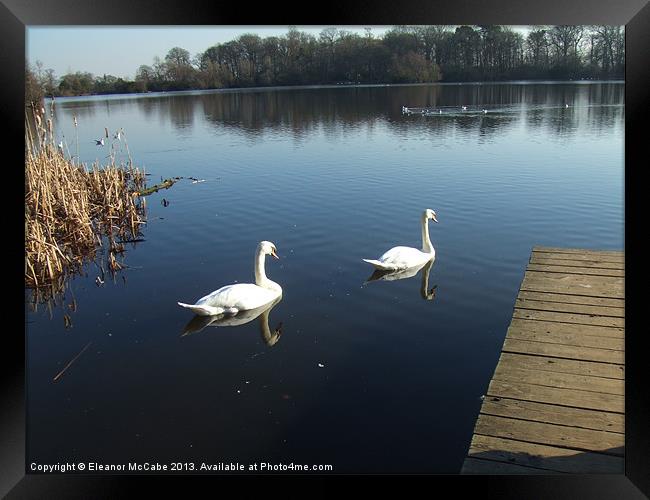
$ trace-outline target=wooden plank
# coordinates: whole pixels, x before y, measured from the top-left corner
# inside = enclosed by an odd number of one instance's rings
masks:
[[[521,309],[529,309],[543,311],[560,312],[615,317],[624,318],[625,312],[624,307],[617,307],[566,303],[558,302],[551,302],[521,298],[516,298],[515,307]]]
[[[615,260],[600,260],[598,256],[572,255],[560,254],[541,252],[532,252],[528,264],[555,265],[585,267],[609,269],[624,269],[624,258],[620,258]]]
[[[502,351],[504,352],[517,353],[586,361],[593,361],[620,365],[624,364],[624,352],[617,350],[590,348],[584,347],[578,349],[574,346],[566,346],[559,344],[537,342],[514,339],[505,339]]]
[[[604,337],[624,340],[624,328],[609,327],[594,325],[585,325],[548,321],[513,318],[508,329],[518,330],[535,333],[545,333],[551,335],[571,334],[572,335],[583,335],[593,337]]]
[[[625,301],[623,298],[610,298],[594,297],[547,292],[538,292],[523,290],[519,290],[518,298],[524,299],[537,300],[548,302],[554,302],[600,306],[615,307],[624,309]]]
[[[522,319],[547,321],[576,324],[602,326],[607,327],[624,328],[625,319],[620,317],[600,316],[593,316],[589,314],[576,314],[536,310],[516,308],[513,313],[513,318]]]
[[[534,422],[490,415],[479,414],[475,429],[475,434],[518,440],[538,444],[562,447],[582,451],[588,451],[623,457],[624,441],[624,434],[578,428],[545,423]]]
[[[530,263],[527,269],[529,271],[549,272],[569,274],[603,276],[622,277],[626,274],[623,269],[607,269],[587,267],[579,267],[559,265],[548,265],[534,264]]]
[[[500,358],[499,363],[508,363],[514,367],[533,369],[542,371],[564,373],[568,373],[598,377],[610,378],[623,380],[625,376],[625,367],[620,364],[614,364],[567,359],[530,355],[525,355],[517,353],[502,352]]]
[[[545,259],[551,259],[557,261],[571,261],[599,263],[613,263],[619,266],[625,266],[625,259],[621,256],[609,256],[591,255],[571,254],[567,254],[543,252],[533,252],[531,255],[530,260]]]
[[[592,249],[572,248],[554,247],[550,247],[535,245],[532,250],[534,252],[540,252],[563,253],[572,254],[587,255],[624,256],[624,252],[616,250],[602,250]]]
[[[619,413],[624,414],[624,396],[571,389],[544,386],[515,381],[508,381],[493,379],[488,388],[486,396],[515,399],[580,408]]]
[[[538,279],[543,280],[550,280],[562,283],[569,283],[577,285],[583,288],[606,286],[624,286],[624,277],[594,276],[579,275],[563,273],[552,273],[541,271],[537,271],[527,270],[525,275],[534,281]]]
[[[624,258],[626,252],[615,250],[601,250],[591,249],[569,248],[548,247],[542,246],[534,246],[531,253],[537,252],[541,252],[557,254],[565,254],[581,256],[611,257],[617,257]]]
[[[612,262],[621,261],[625,261],[625,253],[614,251],[584,250],[577,248],[560,248],[538,247],[534,247],[530,255],[535,254],[550,256],[554,258],[562,258],[582,260],[587,260],[594,259]]]
[[[527,475],[536,474],[551,474],[556,473],[547,470],[530,467],[526,467],[515,464],[504,463],[499,461],[475,459],[476,458],[466,458],[461,470],[461,474],[523,474]]]
[[[575,374],[551,373],[511,366],[504,364],[499,364],[496,369],[493,376],[493,380],[500,380],[514,382],[519,382],[544,386],[551,387],[571,389],[609,394],[624,395],[624,381],[622,380],[588,376]]]
[[[576,267],[600,269],[604,269],[623,270],[625,266],[623,261],[614,262],[595,260],[584,260],[565,258],[558,258],[544,257],[537,253],[533,253],[528,264],[571,266]]]
[[[489,436],[475,435],[471,443],[468,456],[475,459],[490,460],[497,462],[525,467],[532,467],[566,473],[624,473],[624,459],[620,457],[590,452],[582,452],[570,449],[524,442]]]
[[[597,410],[576,408],[501,397],[487,396],[483,402],[480,413],[561,425],[613,432],[624,433],[625,418],[623,414]]]
[[[565,345],[565,346],[586,347],[624,351],[624,339],[620,338],[589,336],[582,333],[578,334],[570,334],[539,332],[509,328],[507,337],[511,339],[538,342],[544,342]]]
[[[585,277],[566,275],[555,273],[527,272],[521,286],[521,290],[540,292],[547,292],[589,296],[594,297],[619,298],[624,299],[624,287],[623,278],[605,277],[589,277],[599,280],[615,280],[610,282],[592,280],[590,283]]]
[[[560,260],[568,260],[592,262],[610,262],[624,265],[625,260],[624,256],[620,255],[585,254],[577,254],[557,253],[541,251],[534,251],[530,257]]]

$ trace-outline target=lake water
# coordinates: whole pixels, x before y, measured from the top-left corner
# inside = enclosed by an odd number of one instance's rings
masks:
[[[147,169],[150,186],[167,177],[185,176],[170,189],[148,196],[144,242],[128,246],[123,261],[129,268],[97,287],[98,266],[86,266],[87,276],[71,280],[62,307],[40,307],[27,315],[27,462],[49,463],[91,461],[107,464],[193,462],[197,470],[201,463],[329,464],[338,473],[458,473],[468,448],[479,408],[497,362],[521,280],[533,245],[621,250],[624,242],[624,84],[612,83],[430,85],[277,89],[56,99],[56,134],[76,153],[73,114],[78,120],[78,142],[81,161],[103,160],[110,148],[94,146],[105,130],[123,129],[134,164]],[[225,284],[253,281],[253,255],[260,240],[275,242],[281,260],[266,259],[266,274],[283,287],[283,299],[269,311],[266,338],[264,315],[240,326],[212,326],[182,336],[193,315],[175,302],[191,302]],[[366,282],[373,269],[361,258],[375,258],[394,245],[421,246],[420,217],[425,208],[435,209],[439,223],[428,223],[436,257],[425,284],[421,272],[408,279]],[[403,115],[402,106],[435,108],[444,112],[435,116]],[[58,380],[52,379],[83,350]],[[422,287],[435,292],[425,301]],[[127,158],[123,142],[118,157]]]

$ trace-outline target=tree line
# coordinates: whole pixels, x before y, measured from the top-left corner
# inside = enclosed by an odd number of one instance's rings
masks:
[[[137,69],[134,80],[126,80],[110,75],[95,76],[86,72],[76,72],[57,78],[51,69],[44,70],[40,61],[33,68],[26,64],[26,91],[28,101],[44,96],[56,96],[287,85],[403,83],[517,80],[526,79],[619,79],[624,77],[624,26],[534,26],[526,36],[505,26],[436,26],[395,26],[380,37],[374,36],[370,27],[360,34],[337,28],[325,28],[317,37],[291,27],[284,36],[261,37],[252,33],[240,35],[237,39],[215,45],[193,56],[181,47],[173,47],[163,59],[155,57],[151,65],[142,65]]]

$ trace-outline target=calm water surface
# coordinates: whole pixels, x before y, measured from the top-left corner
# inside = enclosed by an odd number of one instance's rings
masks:
[[[79,151],[82,161],[104,160],[110,146],[97,147],[92,140],[122,127],[135,164],[146,167],[151,185],[166,177],[185,176],[174,187],[147,197],[148,219],[141,244],[129,245],[123,261],[131,267],[99,287],[94,284],[100,269],[90,263],[86,276],[72,279],[62,307],[29,311],[27,328],[28,382],[28,462],[50,463],[88,461],[122,465],[130,461],[271,463],[332,464],[334,472],[403,472],[458,473],[469,445],[475,420],[496,363],[532,245],[623,249],[623,194],[624,84],[598,84],[505,84],[281,89],[56,99],[56,130],[73,154],[77,151],[73,115],[77,115]],[[267,259],[266,274],[284,288],[283,298],[269,312],[242,325],[214,324],[182,336],[193,315],[175,302],[191,302],[226,283],[253,281],[253,254],[260,239],[275,242],[281,260]],[[366,282],[373,270],[361,258],[376,258],[393,245],[421,246],[420,216],[425,207],[436,210],[439,224],[429,223],[437,258],[429,272],[400,280]],[[401,106],[432,106],[444,112],[437,116],[404,116]],[[52,379],[87,345],[86,349],[55,383]],[[425,301],[423,285],[436,296]],[[63,314],[69,314],[73,325],[66,329]],[[127,158],[123,143],[118,156]],[[76,300],[76,312],[66,306]]]

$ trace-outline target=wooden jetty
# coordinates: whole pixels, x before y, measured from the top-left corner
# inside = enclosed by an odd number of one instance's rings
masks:
[[[461,474],[507,474],[624,473],[624,252],[538,247],[534,247],[515,305],[512,320],[506,335],[500,358],[482,404]]]

